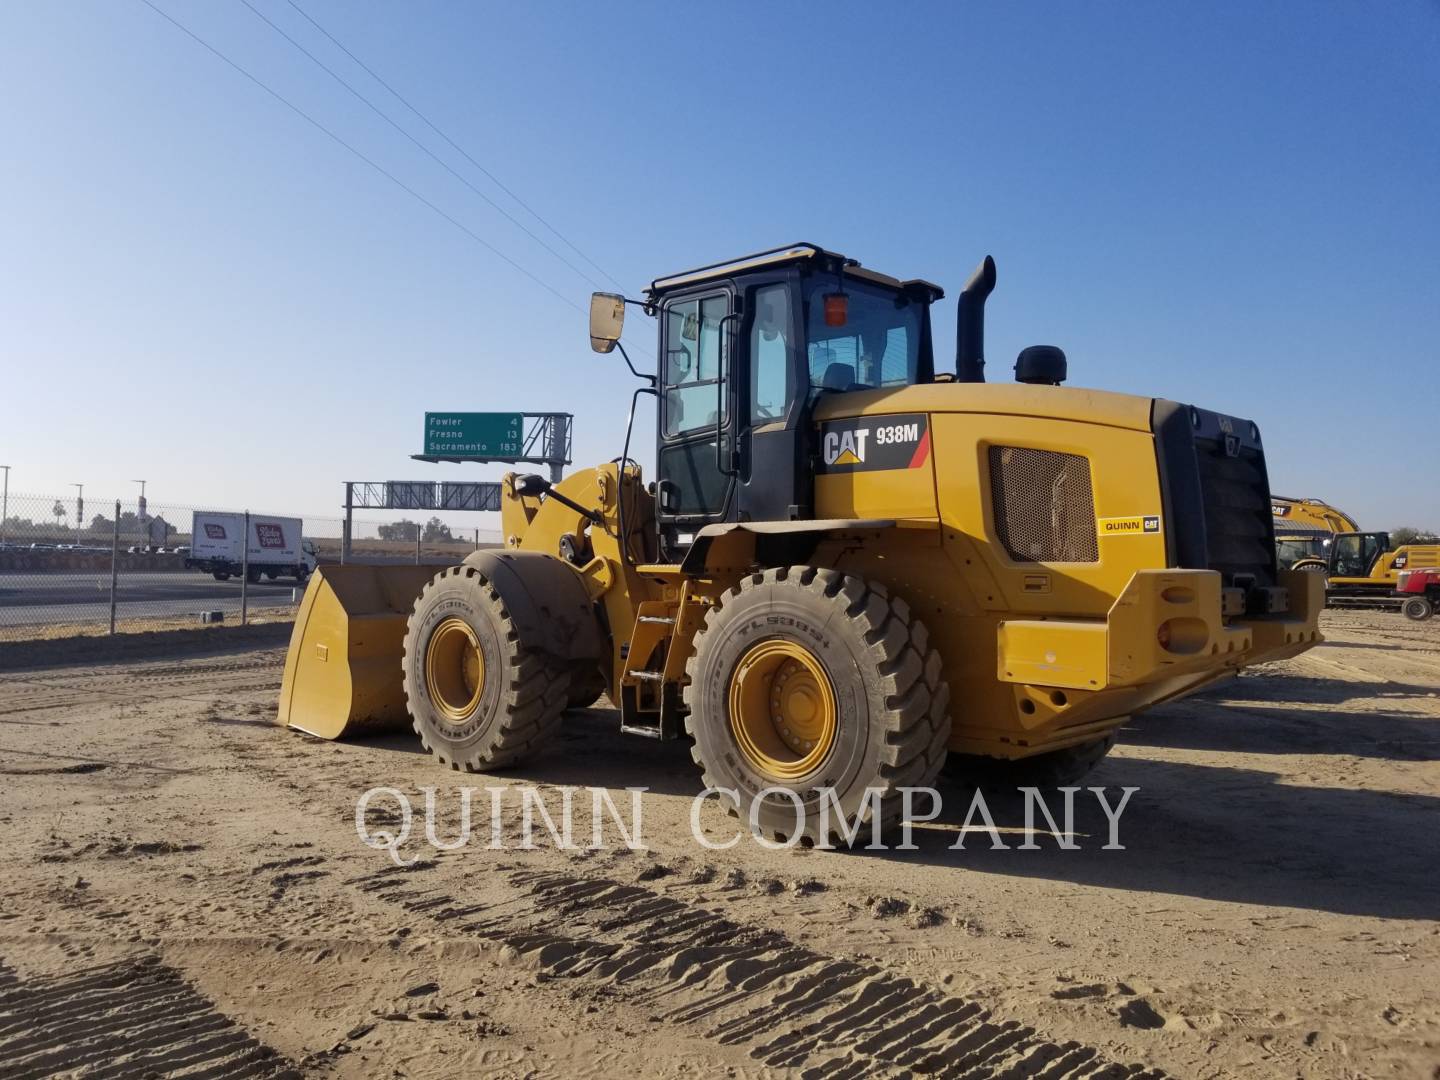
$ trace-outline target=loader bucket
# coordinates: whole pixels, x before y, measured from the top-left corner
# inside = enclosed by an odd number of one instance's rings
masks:
[[[407,728],[409,724],[402,684],[402,652],[407,620],[417,596],[440,568],[420,565],[335,565],[316,568],[300,605],[285,664],[277,721],[325,739]]]

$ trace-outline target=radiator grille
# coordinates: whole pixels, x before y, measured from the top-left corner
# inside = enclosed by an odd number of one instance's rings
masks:
[[[1237,576],[1249,576],[1257,586],[1275,585],[1274,564],[1273,518],[1263,456],[1258,449],[1243,448],[1233,457],[1226,454],[1223,441],[1197,437],[1195,441],[1200,483],[1204,501],[1205,534],[1209,568],[1221,572],[1227,585],[1234,583]]]
[[[1020,447],[990,446],[989,451],[990,480],[997,536],[1012,560],[1019,562],[1098,562],[1098,545],[1089,459],[1079,455]]]

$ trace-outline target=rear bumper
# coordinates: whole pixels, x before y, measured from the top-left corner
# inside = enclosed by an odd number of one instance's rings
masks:
[[[1302,571],[1280,571],[1279,587],[1267,598],[1271,614],[1245,615],[1246,597],[1223,588],[1220,573],[1206,570],[1146,570],[1135,573],[1104,619],[1006,620],[997,629],[997,679],[1013,686],[1017,721],[1026,734],[1017,746],[1029,754],[1098,738],[1138,710],[1191,693],[1246,666],[1292,656],[1322,641],[1317,622],[1324,603],[1324,576]]]

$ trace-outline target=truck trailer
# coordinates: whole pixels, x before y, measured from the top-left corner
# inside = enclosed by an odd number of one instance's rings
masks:
[[[318,563],[313,542],[302,538],[303,521],[299,518],[259,515],[250,515],[247,544],[245,515],[241,513],[196,511],[193,516],[191,550],[185,561],[185,567],[212,574],[220,582],[246,573],[253,584],[263,578],[291,577],[303,585]]]

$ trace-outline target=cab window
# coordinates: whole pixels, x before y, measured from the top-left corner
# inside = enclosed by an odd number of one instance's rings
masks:
[[[790,332],[790,318],[789,285],[779,284],[757,289],[754,296],[755,314],[749,339],[750,375],[750,423],[756,427],[781,418],[786,414],[792,391],[788,336]]]
[[[666,308],[666,343],[663,369],[665,373],[665,434],[670,437],[725,424],[725,406],[719,395],[718,383],[724,351],[721,341],[723,319],[729,307],[725,294],[677,302]]]
[[[1334,537],[1333,574],[1338,577],[1366,577],[1383,549],[1380,537],[1375,534],[1343,534]]]
[[[836,281],[812,282],[807,298],[808,363],[811,385],[818,389],[840,391],[912,384],[917,381],[923,306],[902,294],[855,280],[844,281],[842,290],[847,299],[844,325],[828,324],[824,297],[837,291]]]

